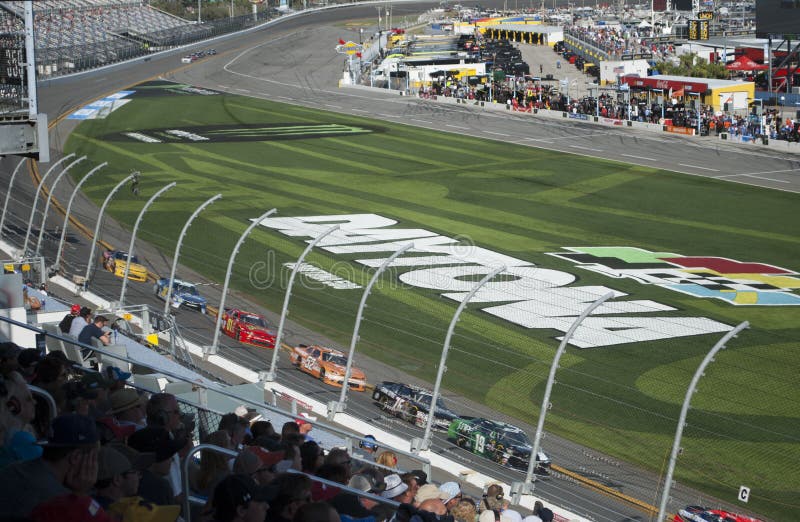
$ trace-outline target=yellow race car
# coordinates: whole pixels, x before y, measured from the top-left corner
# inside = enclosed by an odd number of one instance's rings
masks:
[[[148,270],[141,264],[136,256],[129,256],[128,252],[112,250],[104,252],[102,260],[102,264],[105,269],[111,272],[116,276],[121,278],[124,277],[126,266],[130,258],[130,266],[128,275],[128,279],[141,282],[145,282],[148,277]]]

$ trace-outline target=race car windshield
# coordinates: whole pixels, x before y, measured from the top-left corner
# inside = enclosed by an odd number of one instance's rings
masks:
[[[120,252],[116,252],[114,257],[119,260],[123,260],[127,261],[129,257],[133,263],[137,263],[138,265],[139,261],[138,258],[134,255],[135,256],[130,256],[126,253]]]
[[[266,327],[266,322],[261,317],[255,316],[242,316],[242,320],[244,323],[259,327]]]
[[[531,444],[527,436],[524,432],[513,432],[507,431],[504,438],[514,445],[526,445],[530,446]]]
[[[431,395],[422,394],[418,397],[418,401],[423,405],[430,408],[431,400]],[[440,396],[437,401],[437,409],[442,410],[446,410],[447,408],[441,398]]]
[[[177,282],[175,286],[175,291],[179,293],[194,295],[199,295],[196,287],[192,286],[184,285]]]
[[[323,360],[330,362],[337,365],[346,366],[347,364],[347,360],[344,356],[327,353],[322,356]]]

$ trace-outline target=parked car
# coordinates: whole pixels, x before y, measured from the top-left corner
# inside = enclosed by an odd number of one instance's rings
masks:
[[[222,315],[221,326],[221,331],[225,334],[243,343],[271,349],[275,347],[275,333],[268,328],[268,324],[266,320],[262,315],[237,309],[232,309],[226,308]]]
[[[318,378],[327,384],[338,387],[343,385],[347,359],[343,352],[329,348],[315,345],[311,346],[300,345],[294,348],[290,357],[291,361],[299,370]],[[366,379],[363,371],[352,366],[349,382],[349,388],[358,391],[364,391],[366,387]]]
[[[698,506],[688,506],[679,510],[672,522],[762,522],[758,519],[726,511]]]
[[[463,448],[492,460],[504,466],[520,470],[527,470],[532,449],[532,444],[523,430],[513,425],[498,421],[474,417],[463,417],[453,420],[450,424],[448,430],[448,440]],[[534,472],[538,475],[548,475],[551,462],[545,453],[540,450],[537,456],[537,464]]]
[[[427,424],[432,397],[432,393],[426,389],[402,383],[386,381],[375,387],[372,397],[383,410],[414,424],[421,427]],[[434,422],[432,426],[446,431],[451,422],[459,416],[447,408],[439,396],[436,408]]]
[[[128,279],[141,282],[146,282],[148,275],[148,270],[141,264],[136,256],[130,256],[127,252],[116,250],[110,250],[103,253],[102,261],[102,265],[106,270],[111,272],[118,277],[123,278],[126,266],[130,260]]]
[[[198,310],[205,314],[207,301],[204,297],[200,295],[195,284],[184,281],[179,279],[175,279],[172,286],[171,305],[174,309],[182,306],[191,309]],[[161,278],[155,283],[154,291],[157,297],[162,300],[165,300],[168,292],[169,282],[168,278]]]

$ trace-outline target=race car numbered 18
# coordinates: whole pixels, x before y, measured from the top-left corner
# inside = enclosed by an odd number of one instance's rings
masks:
[[[740,486],[738,497],[739,500],[745,503],[747,503],[749,499],[750,492],[750,488],[745,486]]]

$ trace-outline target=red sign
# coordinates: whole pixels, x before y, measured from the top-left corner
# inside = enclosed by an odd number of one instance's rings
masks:
[[[660,79],[656,76],[652,77],[641,77],[634,75],[626,75],[621,77],[620,82],[638,88],[660,89],[665,90],[671,89],[676,90],[684,89],[685,92],[693,92],[704,93],[709,90],[708,84],[704,82],[700,82],[690,78],[686,81],[667,79]]]
[[[695,134],[695,129],[686,127],[678,127],[670,125],[665,125],[665,131],[667,132],[680,134],[693,135]]]

